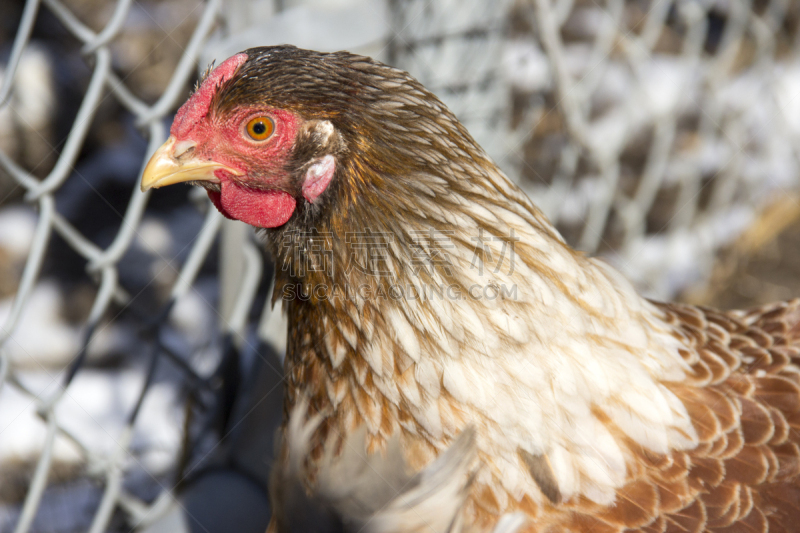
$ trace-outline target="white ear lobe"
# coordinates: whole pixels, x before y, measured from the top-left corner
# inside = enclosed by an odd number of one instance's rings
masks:
[[[312,204],[327,188],[334,175],[335,167],[335,158],[331,155],[326,155],[312,164],[306,172],[302,188],[303,196]]]

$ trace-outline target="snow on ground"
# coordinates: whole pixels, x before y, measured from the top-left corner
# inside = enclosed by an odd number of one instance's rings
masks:
[[[108,458],[117,453],[125,422],[134,406],[144,381],[144,372],[139,370],[123,370],[116,372],[87,369],[78,373],[56,408],[56,418],[59,425],[72,435],[96,458]],[[45,423],[36,415],[37,398],[48,399],[57,393],[63,376],[59,373],[40,371],[19,372],[20,381],[38,396],[30,397],[12,385],[6,384],[0,391],[0,464],[23,461],[34,460],[41,454],[45,437]],[[138,466],[156,474],[164,471],[173,463],[180,443],[182,414],[174,385],[167,383],[155,383],[145,398],[135,426],[131,450],[126,456],[126,467]],[[85,459],[80,449],[64,437],[56,439],[54,461],[64,463],[83,463]]]

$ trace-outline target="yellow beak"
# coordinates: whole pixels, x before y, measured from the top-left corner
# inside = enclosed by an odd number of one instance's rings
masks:
[[[143,172],[141,184],[142,191],[188,181],[207,181],[219,183],[219,179],[214,175],[214,171],[222,169],[234,175],[241,175],[242,173],[227,166],[212,160],[199,160],[194,157],[194,149],[197,144],[192,141],[178,141],[171,135],[167,140],[153,155],[147,164]]]

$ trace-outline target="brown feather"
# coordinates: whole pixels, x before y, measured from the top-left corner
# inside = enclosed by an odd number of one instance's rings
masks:
[[[628,484],[618,491],[618,497],[616,505],[609,507],[597,514],[604,521],[625,528],[633,528],[645,526],[651,523],[658,514],[659,499],[656,487],[650,482],[643,480],[638,480]]]
[[[745,443],[750,444],[763,444],[770,440],[774,435],[774,425],[769,412],[766,407],[755,401],[745,398],[740,398],[741,412],[740,418],[742,431]]]
[[[699,533],[704,530],[707,522],[707,517],[706,508],[702,500],[697,499],[690,505],[678,512],[667,515],[667,524],[666,533]]]

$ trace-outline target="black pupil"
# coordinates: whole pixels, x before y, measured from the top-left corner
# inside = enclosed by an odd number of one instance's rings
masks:
[[[253,132],[257,135],[261,135],[265,133],[267,129],[265,124],[264,123],[264,122],[259,121],[253,125]]]

